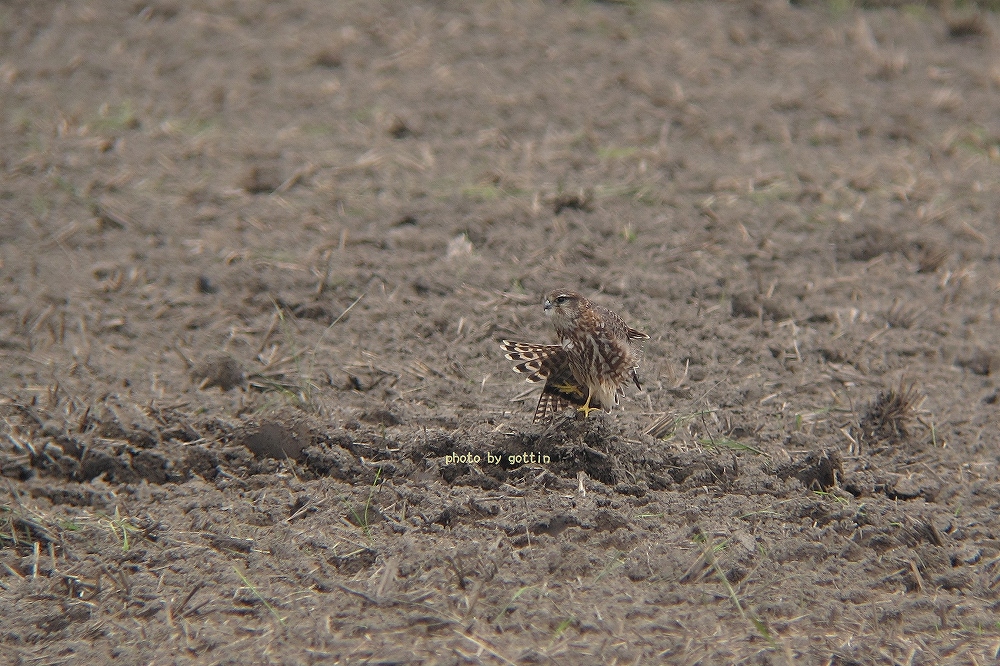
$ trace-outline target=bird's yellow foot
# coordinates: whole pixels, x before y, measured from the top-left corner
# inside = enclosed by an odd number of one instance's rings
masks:
[[[575,385],[567,382],[567,383],[556,385],[553,387],[557,390],[562,393],[572,395],[578,395],[582,396],[582,391]]]
[[[599,410],[599,408],[590,407],[590,403],[592,398],[592,393],[590,393],[585,404],[577,409],[584,414],[584,418],[589,418],[589,414],[590,412]]]

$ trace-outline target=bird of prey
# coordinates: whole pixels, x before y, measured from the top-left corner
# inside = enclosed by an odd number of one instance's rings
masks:
[[[544,312],[552,319],[559,345],[542,345],[502,340],[506,358],[516,362],[514,370],[528,375],[527,382],[546,381],[533,418],[534,423],[571,406],[576,407],[586,418],[592,410],[602,409],[609,413],[624,394],[624,385],[630,380],[641,389],[637,371],[640,355],[639,341],[649,339],[648,335],[629,327],[619,315],[608,309],[594,304],[576,292],[561,289],[548,292],[543,303]]]

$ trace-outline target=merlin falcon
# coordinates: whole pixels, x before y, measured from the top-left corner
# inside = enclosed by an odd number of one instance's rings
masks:
[[[544,313],[552,319],[559,345],[543,345],[503,340],[501,344],[507,359],[515,362],[514,371],[526,374],[529,382],[546,381],[532,420],[536,422],[572,406],[586,417],[594,410],[601,409],[609,413],[625,393],[624,386],[630,380],[641,390],[637,372],[641,352],[638,341],[650,339],[648,335],[629,327],[617,313],[593,303],[574,291],[562,289],[549,292],[543,302]]]

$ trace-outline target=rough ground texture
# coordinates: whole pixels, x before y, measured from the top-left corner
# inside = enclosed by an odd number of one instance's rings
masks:
[[[909,7],[788,6],[780,3],[330,2],[326,0],[66,3],[13,0],[0,7],[0,652],[2,663],[559,664],[990,664],[1000,648],[1000,385],[1000,234],[1000,28],[996,15]],[[500,338],[549,342],[539,295],[556,286],[574,287],[649,334],[641,379],[614,414],[531,425],[534,395],[498,351]]]

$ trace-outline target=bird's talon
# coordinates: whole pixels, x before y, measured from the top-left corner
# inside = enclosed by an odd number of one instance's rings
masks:
[[[582,396],[583,394],[581,390],[575,385],[567,382],[567,383],[555,385],[554,388],[562,393],[571,395],[575,395]]]
[[[593,393],[592,392],[588,394],[588,396],[586,401],[583,406],[576,408],[583,413],[585,418],[589,418],[589,413],[598,409],[590,406],[591,401],[593,397]]]

